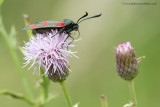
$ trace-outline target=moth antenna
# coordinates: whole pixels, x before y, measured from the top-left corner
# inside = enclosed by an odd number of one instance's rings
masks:
[[[103,14],[99,14],[85,19],[84,19],[77,23],[78,24],[85,20],[93,18],[99,17]]]
[[[77,20],[77,24],[78,22],[79,21],[83,18],[89,15],[88,14],[86,11],[86,14],[82,16],[82,17]]]

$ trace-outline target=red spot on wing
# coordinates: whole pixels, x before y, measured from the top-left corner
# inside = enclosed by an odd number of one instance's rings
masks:
[[[30,26],[29,24],[29,27],[33,27],[34,25],[35,24],[31,24]]]
[[[38,27],[38,25],[34,25],[33,28]]]
[[[64,22],[57,22],[56,25],[57,23],[56,27],[64,27],[65,26]]]
[[[44,26],[48,25],[48,23],[49,22],[45,21],[43,23]]]
[[[29,27],[33,27],[34,28],[38,26],[39,25],[32,24],[30,25],[29,26]]]

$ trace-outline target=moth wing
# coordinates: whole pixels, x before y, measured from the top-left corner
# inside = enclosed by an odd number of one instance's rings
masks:
[[[61,21],[54,21],[48,20],[50,21],[45,21],[37,22],[34,24],[32,24],[22,29],[23,30],[29,30],[41,28],[50,28],[54,27],[52,28],[57,27],[64,27],[65,25],[65,23]]]

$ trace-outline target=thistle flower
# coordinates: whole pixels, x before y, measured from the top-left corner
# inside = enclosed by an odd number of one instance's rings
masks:
[[[63,33],[59,34],[58,31],[54,30],[53,30],[49,33],[39,34],[35,34],[37,35],[36,37],[32,36],[31,37],[29,42],[25,43],[25,45],[23,48],[25,51],[25,55],[24,59],[26,60],[25,66],[32,62],[32,63],[29,69],[35,65],[36,65],[33,74],[36,70],[38,66],[39,70],[39,74],[41,65],[43,67],[45,71],[44,75],[47,75],[49,79],[53,80],[54,81],[62,81],[66,79],[70,70],[68,66],[69,60],[68,62],[67,56],[73,56],[77,57],[73,54],[76,52],[71,52],[71,51],[67,49],[70,47],[74,47],[74,45],[70,44],[72,40],[66,39],[68,37]]]
[[[131,42],[123,42],[125,43],[121,43],[117,46],[116,51],[116,57],[117,67],[117,71],[120,77],[121,77],[126,80],[132,80],[138,73],[138,63],[135,56],[134,47],[133,49],[130,43]]]

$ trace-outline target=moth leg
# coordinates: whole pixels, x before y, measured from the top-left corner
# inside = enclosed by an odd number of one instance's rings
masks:
[[[65,42],[69,37],[73,40],[69,43],[67,44],[70,45],[74,40],[74,38],[69,34],[66,39]],[[68,47],[67,45],[67,49],[68,51]]]
[[[64,26],[63,28],[51,37],[51,38],[58,34],[58,33],[62,33],[62,32],[65,28]]]
[[[68,44],[70,45],[74,40],[74,39],[70,34],[69,37],[73,40]]]
[[[62,43],[62,48],[64,44],[69,37],[73,40],[69,43],[67,44],[70,45],[74,40],[74,39],[69,33],[68,35],[64,41],[63,45]],[[67,49],[68,51],[68,47],[67,45]]]
[[[79,29],[78,31],[78,37],[76,38],[79,38],[80,34]]]

